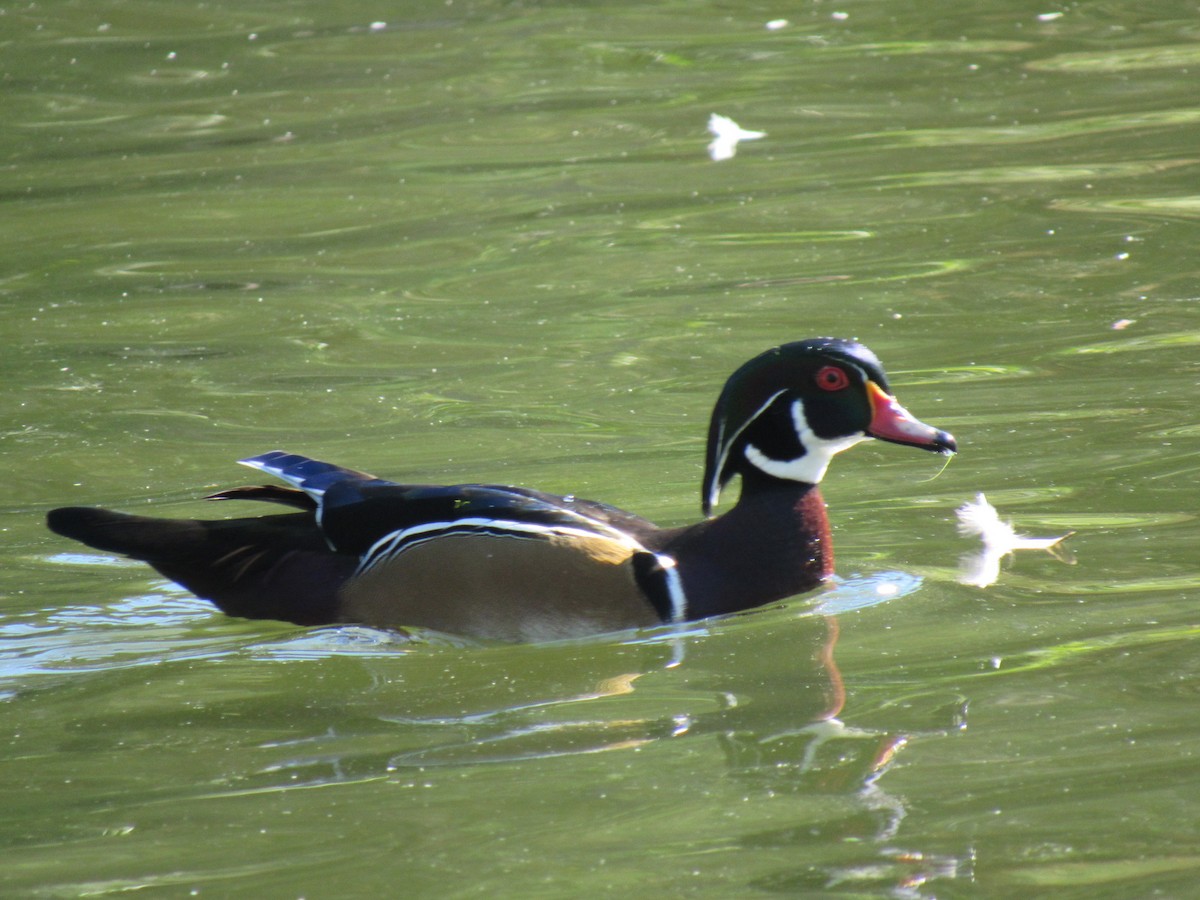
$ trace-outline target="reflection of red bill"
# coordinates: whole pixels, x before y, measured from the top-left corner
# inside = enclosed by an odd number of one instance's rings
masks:
[[[890,395],[872,381],[868,381],[866,385],[872,409],[872,417],[867,432],[869,436],[886,441],[919,447],[943,453],[950,454],[956,452],[956,442],[952,435],[925,424],[914,417]]]

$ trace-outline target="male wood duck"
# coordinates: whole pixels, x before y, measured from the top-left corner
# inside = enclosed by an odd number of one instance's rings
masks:
[[[279,450],[240,461],[292,485],[241,487],[215,493],[207,499],[268,501],[297,508],[293,513],[224,520],[176,520],[142,517],[93,508],[59,508],[48,515],[50,529],[91,546],[141,560],[232,616],[282,620],[302,625],[357,623],[380,627],[418,626],[485,639],[539,641],[696,619],[761,606],[814,588],[833,573],[830,527],[818,486],[832,455],[870,437],[951,455],[957,449],[953,436],[916,420],[891,395],[883,369],[873,352],[853,341],[825,338],[790,343],[764,352],[733,372],[716,402],[708,433],[702,500],[705,521],[667,530],[613,506],[521,488],[474,484],[451,486],[404,485]],[[741,475],[741,498],[729,511],[709,519],[721,491],[734,475]]]

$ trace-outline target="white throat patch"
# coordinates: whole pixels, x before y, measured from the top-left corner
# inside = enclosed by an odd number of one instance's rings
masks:
[[[812,484],[820,483],[833,456],[869,438],[862,432],[852,435],[829,439],[820,438],[812,431],[807,422],[802,400],[795,400],[791,408],[792,419],[798,439],[807,452],[792,460],[777,460],[769,457],[752,444],[747,444],[744,451],[746,459],[759,470],[776,478]]]

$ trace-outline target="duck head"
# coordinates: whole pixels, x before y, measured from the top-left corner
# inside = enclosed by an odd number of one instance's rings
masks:
[[[702,496],[703,512],[709,516],[724,487],[735,473],[743,476],[743,486],[788,482],[814,485],[820,482],[833,455],[871,437],[949,455],[957,450],[953,436],[916,420],[892,395],[883,368],[874,353],[858,342],[832,338],[819,338],[790,343],[768,350],[741,366],[727,381],[717,401],[710,422]]]

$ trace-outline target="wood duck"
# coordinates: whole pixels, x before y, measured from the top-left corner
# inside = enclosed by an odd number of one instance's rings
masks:
[[[703,522],[663,529],[640,517],[605,504],[515,487],[475,484],[440,486],[399,484],[302,456],[275,450],[240,462],[290,484],[226,489],[206,499],[269,501],[298,509],[292,513],[222,520],[172,520],[136,516],[95,508],[59,508],[47,517],[51,530],[96,548],[137,558],[232,616],[282,620],[302,625],[357,623],[380,627],[423,627],[485,639],[539,641],[696,619],[761,606],[814,588],[833,573],[830,527],[818,486],[833,455],[870,437],[952,455],[955,438],[915,419],[892,397],[883,369],[872,351],[853,341],[823,338],[789,343],[761,353],[732,373],[716,403],[709,427],[702,490]],[[709,518],[723,488],[736,474],[741,476],[741,496],[729,512]]]

